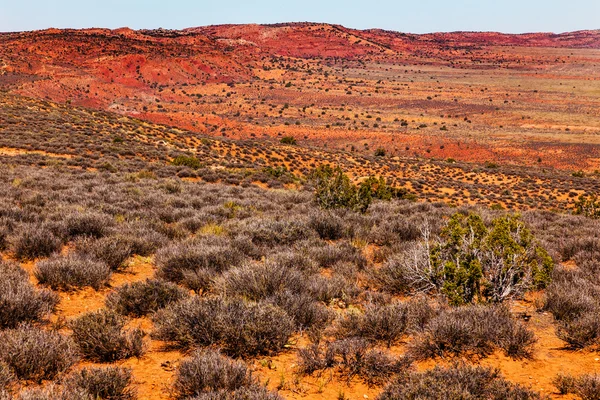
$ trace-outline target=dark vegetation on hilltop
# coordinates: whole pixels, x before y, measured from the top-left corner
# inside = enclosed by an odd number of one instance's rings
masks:
[[[20,392],[17,398],[128,399],[136,397],[134,373],[113,363],[146,354],[150,341],[160,341],[162,348],[182,350],[187,357],[176,366],[170,393],[177,399],[281,399],[280,394],[267,390],[247,364],[261,357],[296,351],[299,375],[329,374],[346,382],[359,381],[382,389],[379,399],[439,398],[441,387],[461,398],[539,398],[532,390],[508,382],[496,371],[461,363],[417,373],[415,361],[447,359],[479,360],[497,352],[516,359],[535,357],[536,337],[526,321],[511,313],[510,302],[545,289],[543,307],[554,315],[559,336],[570,346],[591,348],[600,344],[599,304],[600,260],[599,221],[585,216],[528,209],[520,213],[477,206],[452,206],[439,202],[420,202],[375,177],[352,181],[342,169],[306,164],[307,180],[268,163],[257,165],[217,152],[190,154],[180,139],[184,133],[162,127],[139,128],[132,119],[119,124],[107,115],[101,131],[87,137],[80,129],[60,128],[68,148],[51,140],[58,127],[41,117],[69,112],[64,108],[40,114],[38,129],[28,132],[3,125],[13,141],[10,148],[27,151],[0,155],[0,242],[7,261],[0,264],[0,399]],[[65,321],[52,320],[60,295],[83,290],[108,291],[105,307]],[[128,272],[132,261],[142,258],[155,267],[155,276],[148,280],[110,287],[111,277]],[[590,388],[592,377],[559,381],[566,392],[582,393]],[[254,152],[234,141],[219,142],[198,137],[199,146],[234,146]],[[74,367],[81,359],[109,365],[82,369]],[[134,319],[149,315],[149,328],[139,328]],[[404,343],[406,350],[400,357],[389,348]],[[73,111],[85,123],[88,113]],[[299,334],[309,342],[296,347]],[[26,387],[50,380],[54,385]],[[575,260],[576,269],[560,265]],[[119,146],[117,131],[128,146]],[[271,189],[261,187],[264,175]],[[33,264],[31,276],[22,267]]]

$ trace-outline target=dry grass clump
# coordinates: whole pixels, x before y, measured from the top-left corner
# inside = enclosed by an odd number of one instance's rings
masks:
[[[72,212],[62,219],[62,224],[66,238],[72,239],[78,237],[85,237],[100,238],[108,234],[110,227],[114,225],[114,221],[109,215],[88,211],[83,213],[77,212]]]
[[[579,268],[575,270],[556,269],[554,276],[554,281],[547,289],[545,295],[544,309],[552,313],[557,322],[557,335],[572,348],[578,348],[595,347],[600,345],[600,320],[598,316],[600,311],[600,291],[598,287],[600,273],[597,268],[600,257],[591,259],[594,263],[588,265],[586,269]]]

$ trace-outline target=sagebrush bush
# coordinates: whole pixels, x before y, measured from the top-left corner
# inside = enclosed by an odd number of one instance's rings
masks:
[[[261,386],[253,386],[251,387],[245,387],[232,391],[220,390],[220,391],[205,393],[191,398],[191,400],[284,400],[280,395]]]
[[[345,233],[345,227],[344,220],[331,212],[325,211],[321,211],[310,214],[309,219],[309,226],[316,231],[320,239],[327,240],[337,240],[343,238]]]
[[[241,296],[248,299],[256,301],[275,295],[288,289],[300,292],[305,291],[306,281],[306,276],[299,271],[277,263],[271,262],[266,262],[262,263],[247,263],[239,267],[231,269],[218,278],[215,284],[216,290],[225,296]]]
[[[545,293],[544,300],[544,310],[551,312],[556,320],[561,321],[573,321],[584,315],[600,310],[600,289],[594,284],[578,275],[572,274],[565,272],[549,286]]]
[[[149,314],[165,307],[170,304],[187,297],[187,292],[175,284],[155,279],[148,279],[144,281],[128,283],[118,288],[107,296],[106,301],[107,307],[122,315],[136,317],[140,317]]]
[[[40,284],[51,287],[56,290],[71,290],[90,286],[97,290],[106,285],[111,275],[111,271],[108,265],[102,262],[84,255],[73,253],[65,256],[56,256],[38,263],[34,272],[35,276]]]
[[[580,317],[572,320],[559,321],[557,331],[557,336],[568,344],[569,347],[575,348],[579,348],[579,349],[600,344],[600,317],[595,310],[594,312],[587,313]]]
[[[58,295],[48,290],[38,290],[30,283],[28,274],[16,264],[11,263],[0,260],[0,329],[7,328],[14,328],[24,322],[31,322],[39,320],[54,310],[59,301]]]
[[[359,337],[367,340],[383,342],[388,347],[400,340],[407,330],[409,322],[409,309],[407,303],[397,301],[390,304],[380,306],[374,305],[368,305],[362,313],[355,311],[347,312],[343,318],[339,319],[337,324],[336,335],[341,338]]]
[[[315,236],[314,232],[303,219],[272,219],[260,218],[251,220],[245,228],[253,243],[258,246],[262,247],[289,246],[300,241],[308,239]]]
[[[269,258],[272,262],[279,266],[300,271],[307,274],[317,273],[319,271],[319,267],[314,260],[303,252],[295,251],[284,247]]]
[[[566,395],[567,394],[574,394],[585,400],[600,400],[600,375],[596,374],[586,374],[576,377],[571,375],[559,374],[553,379],[553,383],[559,390],[560,394]]]
[[[399,400],[422,399],[440,400],[455,399],[505,399],[536,400],[542,398],[539,394],[520,385],[511,383],[502,376],[499,371],[490,368],[463,364],[457,364],[449,367],[437,366],[433,369],[421,372],[410,372],[398,375],[384,390],[377,398],[377,400]]]
[[[418,335],[409,345],[409,354],[416,359],[425,359],[450,356],[485,357],[497,349],[501,349],[509,356],[515,358],[526,358],[531,357],[536,339],[533,333],[515,321],[506,307],[500,306],[478,306],[467,306],[449,310],[434,317],[425,327],[424,332]]]
[[[23,260],[31,260],[42,257],[46,257],[60,250],[62,246],[62,240],[54,234],[52,230],[47,226],[42,224],[22,224],[14,236],[9,239],[12,245],[12,250],[16,258]]]
[[[4,390],[5,389],[15,380],[15,376],[14,375],[10,369],[9,365],[2,361],[0,361],[0,391]]]
[[[554,281],[545,292],[543,309],[552,313],[557,323],[557,336],[566,342],[570,348],[582,348],[600,345],[600,319],[598,315],[600,308],[600,292],[596,275],[593,271],[580,269],[570,270],[559,268],[554,274]]]
[[[73,332],[73,339],[84,357],[91,360],[101,362],[111,362],[132,357],[139,357],[144,353],[145,348],[143,339],[145,335],[141,329],[136,328],[125,330],[126,319],[112,311],[108,310],[101,310],[85,314],[70,322],[70,326]]]
[[[112,271],[117,271],[123,269],[124,263],[133,253],[133,247],[131,243],[120,236],[108,236],[97,239],[92,239],[88,237],[85,237],[76,243],[76,248],[78,253],[87,255],[108,265]]]
[[[195,352],[188,358],[182,361],[176,371],[173,387],[176,398],[181,399],[185,399],[206,393],[215,392],[222,390],[229,391],[234,391],[241,388],[255,385],[257,381],[253,377],[251,372],[243,362],[230,359],[213,350],[200,350]]]
[[[185,349],[197,346],[220,345],[225,353],[234,357],[247,356],[275,353],[282,349],[286,344],[293,331],[294,325],[293,320],[280,308],[268,303],[258,303],[246,302],[239,299],[205,298],[193,297],[171,305],[164,309],[157,312],[153,318],[155,329],[152,335],[160,340],[168,341],[172,346]]]
[[[193,288],[195,290],[208,288],[215,274],[220,273],[240,264],[244,258],[244,255],[225,241],[219,240],[211,242],[206,239],[202,240],[184,242],[175,244],[162,249],[156,254],[156,261],[158,268],[158,276],[172,282],[179,283],[185,283],[186,278],[191,279],[195,284]],[[196,281],[192,279],[196,277]]]
[[[340,300],[349,304],[353,303],[355,298],[360,294],[361,289],[357,286],[355,281],[351,281],[342,276],[335,275],[330,278],[320,275],[312,275],[307,282],[308,287],[307,290],[314,299],[328,304],[335,300]]]
[[[76,237],[83,236],[98,238],[105,236],[108,232],[110,228],[114,223],[114,220],[108,215],[95,212],[86,211],[84,212],[73,212],[67,215],[63,220],[65,232],[65,236],[72,239]]]
[[[313,344],[298,350],[298,368],[300,373],[310,375],[315,372],[333,368],[342,379],[349,381],[358,376],[369,385],[382,385],[394,375],[406,370],[410,365],[410,361],[405,358],[397,358],[380,350],[372,348],[368,341],[358,338],[350,338],[328,343]]]
[[[310,328],[323,329],[333,317],[333,313],[321,303],[315,301],[313,297],[306,293],[299,293],[292,290],[284,290],[267,299],[267,301],[271,302],[286,312],[292,319],[297,329],[302,330]]]
[[[69,392],[82,393],[87,393],[93,399],[120,400],[128,400],[136,398],[136,391],[132,386],[133,377],[131,369],[120,367],[88,367],[72,373],[64,380],[63,384]]]
[[[155,230],[146,224],[127,224],[119,229],[120,234],[118,235],[122,243],[127,243],[131,248],[132,253],[142,256],[150,256],[158,249],[165,245],[168,240],[166,236]]]
[[[53,331],[44,331],[28,325],[24,325],[18,328],[0,331],[0,362],[5,362],[17,378],[39,382],[54,379],[57,375],[66,371],[78,360],[77,352],[71,339]]]
[[[356,265],[358,269],[363,269],[367,263],[366,259],[360,250],[347,242],[343,242],[332,245],[328,245],[322,242],[320,243],[308,244],[308,254],[318,263],[320,267],[327,268],[334,266],[336,263],[347,262]]]
[[[68,389],[62,388],[54,384],[50,384],[42,387],[33,387],[24,389],[15,396],[13,397],[9,397],[5,400],[99,400],[91,396],[90,394],[83,390]]]

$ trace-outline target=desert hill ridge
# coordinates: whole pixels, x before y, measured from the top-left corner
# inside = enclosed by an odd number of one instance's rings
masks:
[[[490,162],[591,171],[600,169],[598,110],[600,101],[597,95],[600,31],[583,31],[560,34],[541,33],[512,35],[489,32],[460,32],[417,35],[373,29],[359,30],[324,23],[289,23],[268,25],[217,25],[180,30],[72,29],[0,34],[0,89],[13,94],[99,109],[205,134],[243,139],[292,136],[307,144],[371,154],[380,146],[391,156],[406,157],[449,158],[481,163]]]

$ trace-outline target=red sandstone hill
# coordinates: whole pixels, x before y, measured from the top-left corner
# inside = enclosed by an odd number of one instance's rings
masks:
[[[552,166],[572,165],[572,159],[582,160],[580,168],[593,169],[600,167],[600,159],[587,150],[582,158],[580,148],[595,148],[598,131],[597,60],[600,47],[600,31],[583,31],[559,34],[541,33],[514,35],[489,32],[459,32],[418,35],[373,29],[357,30],[337,25],[313,23],[289,23],[270,25],[223,25],[174,30],[95,29],[0,33],[0,90],[35,98],[105,110],[198,132],[235,137],[297,136],[316,144],[372,153],[372,147],[383,146],[393,154],[465,159],[472,161],[525,159],[533,164],[553,146]],[[441,134],[439,124],[448,124]],[[471,140],[471,147],[460,146]]]

